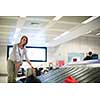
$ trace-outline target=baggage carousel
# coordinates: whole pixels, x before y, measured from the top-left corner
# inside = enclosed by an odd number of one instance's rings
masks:
[[[37,77],[37,78],[41,80],[42,83],[64,83],[64,80],[67,78],[65,77],[72,76],[79,82],[77,83],[99,83],[100,81],[100,60],[95,60],[93,61],[89,61],[77,63],[67,65],[63,67],[58,69],[54,69],[45,74],[42,75]]]

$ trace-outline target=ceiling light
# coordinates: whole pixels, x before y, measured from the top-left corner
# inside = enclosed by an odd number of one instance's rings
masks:
[[[68,34],[70,32],[68,31],[67,31],[63,33],[59,36],[64,36]]]
[[[63,33],[55,38],[53,39],[56,40],[62,37],[63,36],[67,35],[69,32],[70,31],[67,31]]]
[[[64,16],[57,16],[53,18],[53,21],[57,21],[62,17]]]
[[[86,20],[82,22],[82,24],[86,24],[90,22],[99,17],[100,16],[93,16],[91,17]]]
[[[87,34],[91,33],[93,31],[88,31]]]
[[[100,33],[95,34],[98,36],[100,35]]]
[[[56,40],[60,38],[62,36],[57,36],[57,37],[53,39]]]
[[[21,29],[20,28],[16,28],[15,34],[16,33],[21,31]]]

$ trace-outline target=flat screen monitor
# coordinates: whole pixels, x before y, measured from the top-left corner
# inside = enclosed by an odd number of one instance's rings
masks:
[[[92,59],[98,59],[98,54],[93,54],[92,57]]]
[[[38,47],[26,46],[27,51],[27,55],[30,61],[35,62],[46,62],[47,60],[47,47]],[[13,48],[13,46],[7,46],[7,60]],[[24,60],[25,62],[25,57]]]

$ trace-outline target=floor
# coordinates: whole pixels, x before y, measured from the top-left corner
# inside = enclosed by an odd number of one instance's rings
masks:
[[[0,83],[7,83],[8,77],[9,76],[0,76]]]

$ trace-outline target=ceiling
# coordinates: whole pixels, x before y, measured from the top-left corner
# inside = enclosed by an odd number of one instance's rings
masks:
[[[86,37],[91,37],[98,38],[96,37],[100,38],[100,28],[98,28],[92,31],[89,31],[89,33],[85,35],[82,35]]]
[[[87,36],[92,37],[90,36],[98,37],[100,37],[95,35],[100,32],[100,17],[86,24],[83,24],[81,23],[92,16],[65,16],[61,17],[58,21],[54,21],[52,20],[56,17],[54,16],[28,16],[24,17],[16,16],[0,16],[0,45],[11,45],[15,43],[18,43],[21,37],[21,36],[25,35],[28,36],[29,40],[28,45],[33,46],[44,46],[53,47],[65,42],[66,42],[72,39],[76,38],[80,36]],[[69,32],[69,34],[65,35],[60,38],[55,40],[55,38],[65,32]]]

